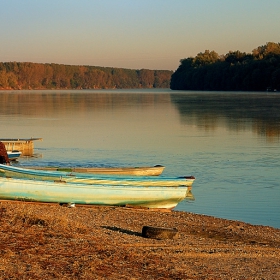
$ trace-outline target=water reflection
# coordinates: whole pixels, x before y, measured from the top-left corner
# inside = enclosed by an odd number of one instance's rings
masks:
[[[1,110],[0,115],[8,116],[42,117],[55,120],[58,116],[80,112],[85,113],[95,111],[122,110],[126,108],[140,109],[159,104],[164,104],[173,103],[179,112],[182,124],[192,124],[207,131],[215,130],[220,126],[224,126],[233,131],[251,130],[262,136],[266,137],[270,141],[280,141],[280,94],[243,93],[224,93],[185,92],[167,94],[163,91],[163,93],[151,94],[151,92],[122,92],[109,91],[107,92],[81,91],[25,91],[21,92],[15,91],[6,91],[0,93],[0,102]]]
[[[108,109],[121,109],[132,106],[136,107],[149,106],[164,102],[170,102],[170,96],[166,94],[155,94],[136,92],[131,94],[115,92],[99,92],[95,93],[94,91],[60,91],[56,92],[50,91],[35,91],[9,92],[5,91],[0,93],[0,102],[1,110],[0,114],[7,115],[11,115],[15,114],[25,116],[53,116],[58,114],[62,114],[66,112],[81,111],[86,112],[99,110],[108,111]]]
[[[188,201],[195,201],[195,198],[193,194],[191,189],[188,189],[187,191],[185,200]]]
[[[194,125],[202,127],[206,130],[214,130],[223,123],[228,129],[237,131],[246,129],[247,128],[254,131],[260,135],[264,136],[270,141],[279,141],[280,135],[280,95],[275,94],[245,93],[190,93],[184,94],[180,93],[171,94],[171,100],[179,111],[182,123],[191,124],[192,121]]]
[[[0,115],[14,117],[18,116],[42,118],[50,120],[55,120],[63,115],[72,116],[73,112],[78,113],[97,112],[101,111],[106,112],[112,110],[123,110],[127,108],[136,110],[158,105],[163,103],[168,104],[173,103],[180,114],[181,123],[189,125],[194,125],[206,131],[213,131],[220,127],[225,127],[234,132],[250,130],[272,142],[280,142],[280,94],[249,93],[203,92],[194,92],[160,91],[153,95],[151,92],[123,91],[105,91],[96,92],[92,91],[4,91],[0,95],[0,104],[1,108]]]

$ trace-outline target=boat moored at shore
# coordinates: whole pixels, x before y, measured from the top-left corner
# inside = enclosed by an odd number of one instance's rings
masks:
[[[11,151],[7,151],[8,157],[10,161],[14,161],[18,160],[22,153],[23,152],[21,152],[17,150],[13,150]]]
[[[64,171],[78,173],[100,174],[109,175],[124,175],[145,176],[157,176],[161,175],[165,167],[160,165],[154,165],[156,166],[140,167],[50,167],[36,166],[30,167],[28,166],[24,168],[31,169],[39,170],[52,171]]]
[[[0,199],[40,202],[70,203],[77,204],[106,205],[139,207],[173,209],[181,201],[188,197],[191,190],[191,186],[195,179],[193,176],[180,177],[176,178],[162,177],[145,177],[92,175],[80,173],[53,171],[31,170],[0,164]]]

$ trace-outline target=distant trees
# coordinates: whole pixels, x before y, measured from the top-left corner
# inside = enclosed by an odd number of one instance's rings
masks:
[[[205,51],[203,54],[202,52],[198,53],[196,57],[193,59],[193,63],[194,67],[200,67],[204,66],[217,62],[219,59],[219,57],[217,53],[213,51],[205,50]]]
[[[268,43],[253,50],[251,54],[238,51],[230,52],[225,55],[219,56],[216,52],[207,50],[203,53],[199,53],[195,58],[190,57],[181,60],[178,68],[173,74],[171,78],[170,88],[176,90],[210,90],[251,91],[280,90],[280,43],[267,42]]]
[[[118,68],[87,66],[79,66],[56,64],[46,64],[23,62],[2,62],[0,65],[0,89],[100,89],[123,88],[169,88],[171,76],[174,71],[162,70],[149,70],[145,69],[137,70]]]

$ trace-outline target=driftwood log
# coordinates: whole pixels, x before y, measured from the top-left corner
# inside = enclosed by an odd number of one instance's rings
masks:
[[[174,228],[153,227],[151,226],[143,226],[142,231],[142,236],[146,238],[161,239],[172,239],[176,237],[178,233],[178,230]]]

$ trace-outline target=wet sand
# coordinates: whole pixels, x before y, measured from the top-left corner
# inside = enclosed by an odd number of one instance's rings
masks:
[[[241,222],[222,219],[185,212],[164,212],[116,207],[78,207],[72,208],[64,207],[54,204],[37,204],[2,201],[0,205],[0,279],[280,279],[280,229],[264,226],[255,226]],[[151,226],[167,228],[176,228],[179,234],[173,239],[154,239],[142,237],[142,226]]]

